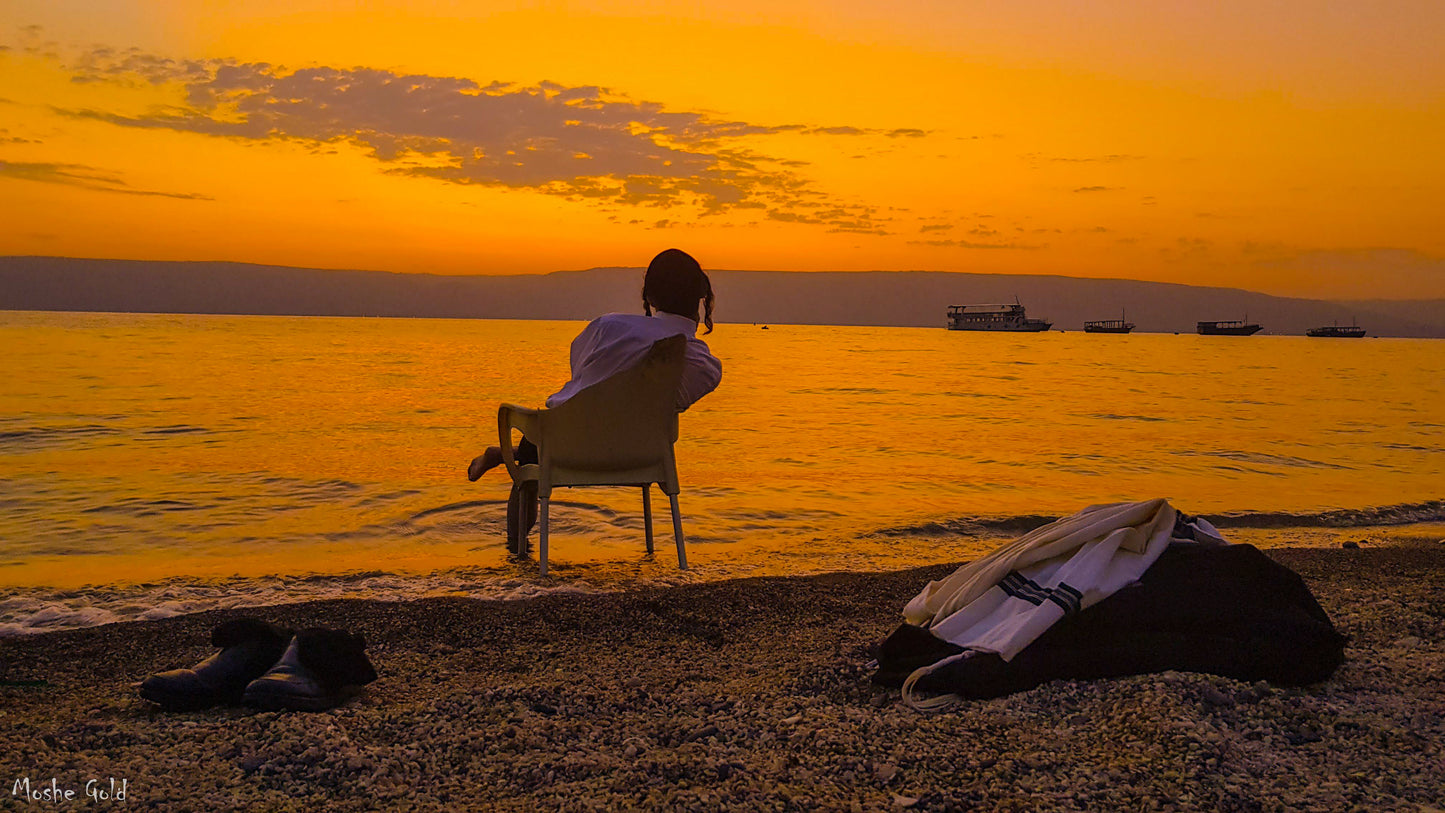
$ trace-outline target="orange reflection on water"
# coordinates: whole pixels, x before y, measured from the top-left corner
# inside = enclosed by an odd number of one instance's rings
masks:
[[[958,518],[1064,514],[1096,502],[1166,496],[1187,512],[1316,512],[1438,500],[1445,467],[1445,355],[1429,340],[1326,341],[1294,337],[957,333],[938,329],[722,325],[706,339],[725,365],[723,386],[684,415],[678,453],[694,578],[895,567],[968,557],[990,540],[939,533],[927,524]],[[502,579],[529,572],[529,564],[507,562],[501,539],[506,477],[496,471],[474,485],[465,481],[465,463],[494,439],[497,402],[538,403],[566,379],[567,345],[581,324],[556,322],[12,313],[0,315],[0,341],[14,348],[0,401],[4,514],[0,518],[0,584],[67,587],[173,578],[430,571],[467,567]],[[554,505],[552,557],[562,579],[588,583],[675,576],[664,545],[655,561],[642,558],[640,500],[633,490],[581,489],[560,492]]]

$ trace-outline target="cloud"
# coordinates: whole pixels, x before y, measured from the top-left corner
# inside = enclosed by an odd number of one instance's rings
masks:
[[[1167,260],[1173,262],[1192,262],[1212,259],[1215,254],[1215,246],[1212,240],[1204,238],[1179,237],[1170,245],[1163,246],[1159,250],[1160,255]]]
[[[782,222],[813,224],[822,224],[826,222],[822,219],[810,214],[801,213],[777,210],[768,211],[768,218]]]
[[[967,240],[945,239],[937,239],[933,240],[911,240],[908,244],[917,245],[924,245],[938,247],[947,247],[971,249],[1009,249],[1032,250],[1042,247],[1037,245],[1010,243],[981,243]]]
[[[82,164],[0,161],[0,178],[35,181],[72,186],[98,191],[141,196],[154,196],[188,200],[201,200],[210,201],[214,198],[196,193],[177,193],[133,188],[124,180],[103,170]]]
[[[798,208],[845,208],[849,223],[876,229],[866,207],[846,204],[814,189],[799,170],[807,164],[762,153],[745,140],[788,133],[812,137],[923,137],[926,131],[907,128],[884,129],[796,124],[762,125],[640,101],[599,86],[568,86],[548,81],[527,85],[363,68],[312,67],[294,70],[265,63],[243,63],[232,60],[172,60],[133,49],[94,48],[69,66],[73,81],[180,86],[184,103],[135,115],[89,109],[57,112],[127,127],[164,129],[253,141],[288,141],[326,152],[346,143],[362,149],[389,173],[456,184],[531,190],[574,200],[657,207],[691,206],[702,216],[733,210],[766,209],[777,219],[843,228],[833,217],[797,212]]]
[[[880,218],[872,208],[864,206],[825,207],[821,204],[812,204],[810,208],[804,211],[772,209],[767,214],[768,219],[782,222],[828,226],[828,233],[850,233],[884,235],[890,233],[880,224],[889,218]]]
[[[842,223],[835,225],[831,228],[827,229],[827,233],[839,233],[866,234],[880,236],[887,236],[891,234],[887,229],[864,221],[860,221],[853,223]]]
[[[38,144],[43,142],[36,139],[32,139],[11,135],[9,130],[4,128],[0,128],[0,144]],[[0,103],[5,102],[1,98]]]
[[[42,26],[33,24],[18,27],[18,34],[19,42],[18,46],[5,46],[6,52],[15,52],[28,56],[52,59],[59,59],[60,44],[53,40],[43,39],[44,30]]]
[[[1144,156],[1125,154],[1110,154],[1102,156],[1086,157],[1051,157],[1047,159],[1053,162],[1076,163],[1097,163],[1112,164],[1133,161],[1142,160]]]

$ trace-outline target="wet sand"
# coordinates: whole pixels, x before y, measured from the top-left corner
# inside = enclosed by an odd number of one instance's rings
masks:
[[[603,595],[557,595],[511,603],[448,598],[399,603],[345,600],[226,611],[0,640],[0,794],[23,809],[16,782],[74,791],[74,805],[90,803],[85,791],[124,787],[126,797],[101,804],[164,810],[571,809],[796,810],[979,809],[1022,810],[1193,809],[1245,810],[1437,809],[1445,804],[1445,544],[1389,548],[1271,550],[1269,555],[1302,574],[1348,641],[1347,661],[1329,682],[1307,688],[1277,688],[1188,672],[1089,682],[1063,681],[931,717],[918,714],[869,682],[870,647],[896,626],[904,601],[953,565],[893,573],[754,579]],[[342,708],[320,713],[254,713],[242,708],[163,714],[139,699],[131,685],[151,672],[192,664],[213,652],[206,640],[213,624],[247,613],[295,626],[330,626],[364,633],[381,678]]]

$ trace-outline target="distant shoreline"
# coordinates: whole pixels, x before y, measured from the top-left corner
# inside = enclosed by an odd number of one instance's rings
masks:
[[[0,307],[0,312],[23,313],[86,314],[126,316],[171,316],[344,319],[453,320],[547,322],[587,323],[588,317],[559,318],[545,317],[361,315],[355,314],[203,312],[165,311],[130,311],[75,309],[29,309]],[[810,327],[916,329],[920,330],[943,329],[936,326],[836,324],[770,322],[766,325],[771,328]],[[1195,336],[1195,332],[1136,330],[1128,334],[1135,336]],[[1388,340],[1441,339],[1445,336],[1391,336],[1369,335],[1365,339]],[[1256,339],[1287,338],[1309,338],[1302,334],[1286,334],[1264,331],[1247,338]],[[744,327],[763,327],[760,323],[722,320],[714,320],[717,326]],[[1085,333],[1082,329],[1069,330],[1055,329],[1044,333]],[[1321,339],[1320,344],[1333,344],[1338,343]],[[1098,341],[1111,341],[1109,337]]]
[[[156,262],[34,257],[0,257],[0,310],[438,318],[589,320],[603,312],[637,311],[642,268],[603,268],[530,275],[466,276],[294,268],[222,262]],[[1262,324],[1266,333],[1295,336],[1320,325],[1360,323],[1372,337],[1445,338],[1445,300],[1331,301],[1281,297],[1237,289],[1115,279],[920,271],[794,272],[710,270],[718,297],[718,320],[740,324],[864,325],[898,327],[943,327],[948,304],[1022,301],[1030,315],[1048,318],[1056,330],[1081,331],[1085,321],[1116,317],[1123,310],[1141,333],[1194,333],[1197,321],[1242,318]]]

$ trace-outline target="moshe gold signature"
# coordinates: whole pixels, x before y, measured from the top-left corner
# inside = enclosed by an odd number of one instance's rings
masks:
[[[56,778],[51,778],[48,783],[33,786],[29,777],[22,777],[14,781],[12,788],[12,797],[22,797],[28,802],[43,802],[58,803],[78,801],[87,798],[93,801],[108,801],[125,802],[129,780],[111,777],[106,780],[91,779],[86,782],[83,788],[83,795],[79,795],[76,789],[60,787]]]

